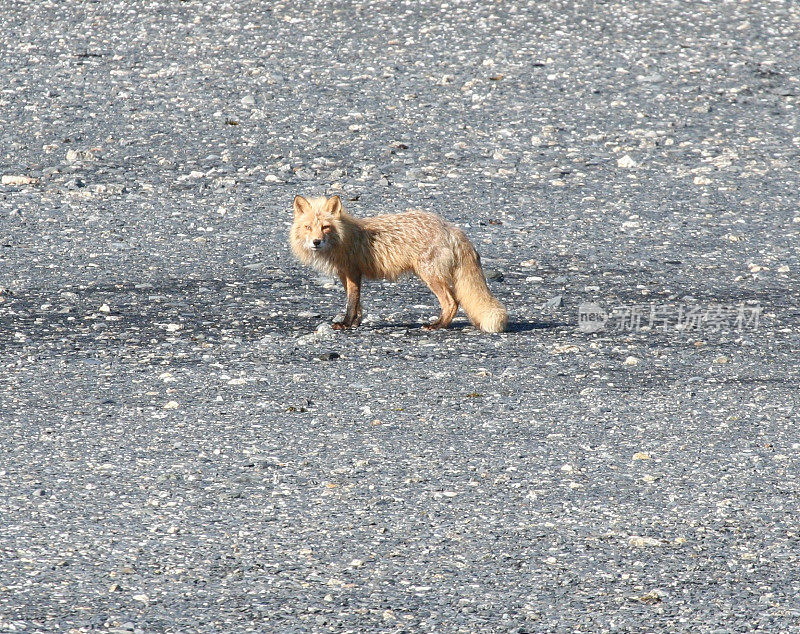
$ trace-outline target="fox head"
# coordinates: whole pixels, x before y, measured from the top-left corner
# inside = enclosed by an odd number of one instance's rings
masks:
[[[336,243],[338,236],[338,223],[342,213],[342,204],[339,196],[334,196],[329,199],[321,198],[313,198],[309,200],[301,196],[296,196],[294,200],[294,221],[292,229],[292,241],[294,246],[303,248],[310,252],[319,252],[327,250]]]

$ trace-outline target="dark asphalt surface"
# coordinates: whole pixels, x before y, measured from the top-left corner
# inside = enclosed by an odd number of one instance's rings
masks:
[[[3,7],[0,34],[0,632],[800,632],[800,369],[800,194],[800,6],[795,2],[330,2],[9,2]],[[345,305],[340,287],[293,262],[287,243],[292,196],[334,193],[358,216],[416,208],[434,211],[463,227],[483,256],[493,293],[509,307],[511,330],[501,336],[478,333],[461,314],[450,330],[425,333],[418,328],[437,313],[436,299],[417,280],[365,286],[363,327],[338,334],[325,327]],[[578,329],[578,306],[595,302],[617,318],[596,334]],[[758,324],[715,316],[759,309]],[[690,328],[674,327],[686,313],[704,316]],[[644,318],[627,328],[623,316],[637,306]],[[670,316],[649,327],[651,313]]]

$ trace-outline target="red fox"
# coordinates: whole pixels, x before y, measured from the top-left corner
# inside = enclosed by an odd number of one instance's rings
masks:
[[[306,199],[298,195],[294,200],[294,220],[290,235],[291,248],[299,260],[327,274],[337,274],[345,287],[347,298],[344,320],[332,323],[334,329],[346,329],[359,326],[362,318],[360,291],[362,279],[397,279],[402,273],[413,272],[430,288],[441,304],[441,313],[437,320],[423,326],[426,331],[448,327],[461,304],[473,325],[486,332],[501,332],[506,329],[508,318],[505,308],[489,291],[481,268],[479,255],[464,233],[436,214],[420,211],[356,218],[345,212],[339,196]]]

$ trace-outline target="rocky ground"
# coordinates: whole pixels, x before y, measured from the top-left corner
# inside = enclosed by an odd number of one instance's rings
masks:
[[[49,632],[634,632],[800,632],[799,332],[800,7],[794,2],[333,2],[191,2],[10,2],[0,25],[0,631]],[[481,252],[492,290],[509,308],[512,328],[502,336],[478,333],[461,315],[450,330],[425,333],[418,328],[437,313],[436,299],[416,280],[365,287],[366,323],[355,332],[335,333],[326,326],[345,305],[339,286],[294,263],[286,243],[292,197],[338,193],[355,216],[417,207],[438,212],[463,227]],[[597,333],[579,329],[578,308],[591,301],[612,317]]]

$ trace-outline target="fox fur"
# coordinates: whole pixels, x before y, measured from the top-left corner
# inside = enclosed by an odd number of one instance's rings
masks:
[[[436,214],[420,211],[414,211],[363,218],[353,217],[345,211],[338,196],[307,199],[298,195],[294,200],[294,219],[290,234],[290,244],[293,252],[300,261],[322,272],[338,276],[344,285],[347,296],[346,312],[343,320],[332,325],[337,329],[357,328],[362,318],[360,287],[363,279],[380,279],[395,280],[404,273],[414,273],[430,288],[441,304],[441,313],[437,320],[422,327],[427,330],[448,327],[460,305],[475,326],[485,332],[501,332],[506,329],[508,318],[505,308],[489,291],[476,250],[463,232]]]

